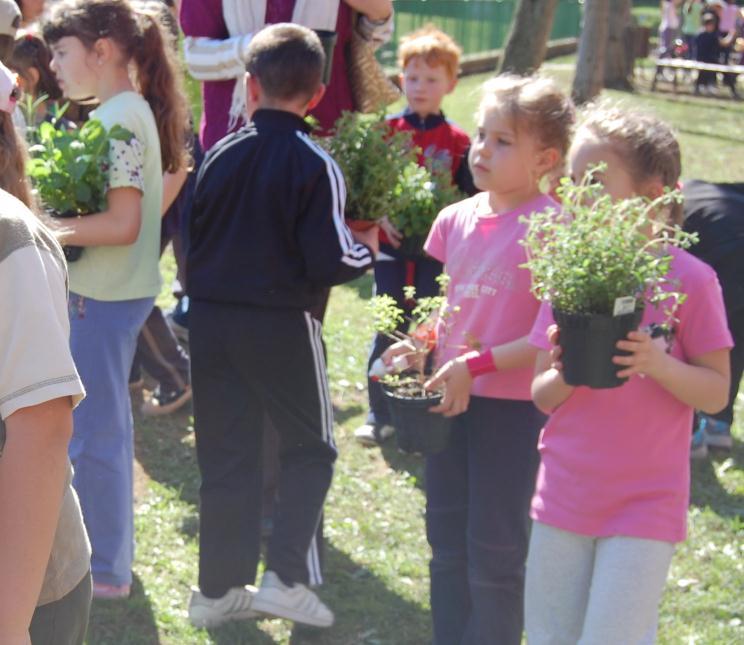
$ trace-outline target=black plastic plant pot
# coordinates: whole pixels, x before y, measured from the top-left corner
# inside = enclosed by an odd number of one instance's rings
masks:
[[[63,252],[68,263],[77,261],[83,253],[84,247],[76,246],[63,246]],[[66,211],[62,213],[52,210],[47,211],[52,217],[59,218],[68,218],[77,217],[79,213],[72,211]]]
[[[393,424],[399,449],[404,452],[428,455],[442,451],[448,445],[451,431],[452,419],[436,413],[432,413],[428,410],[439,403],[442,397],[442,393],[434,393],[425,398],[417,398],[400,396],[393,388],[383,388],[389,403]]]
[[[643,312],[642,308],[630,313],[617,316],[606,314],[570,314],[553,309],[554,319],[560,330],[559,344],[562,350],[561,358],[564,378],[567,384],[574,386],[586,386],[597,389],[607,389],[621,386],[628,378],[618,378],[617,373],[622,367],[612,363],[612,357],[626,353],[616,349],[616,342],[626,338],[628,333],[638,328]]]
[[[331,77],[333,57],[337,39],[337,33],[335,32],[323,30],[315,30],[315,32],[319,38],[325,54],[325,63],[322,74],[322,83],[327,86],[329,84]]]

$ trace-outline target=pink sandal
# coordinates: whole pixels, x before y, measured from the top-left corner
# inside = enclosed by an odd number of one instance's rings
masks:
[[[103,600],[110,600],[125,599],[129,597],[131,590],[131,585],[127,584],[119,586],[93,582],[92,598]]]

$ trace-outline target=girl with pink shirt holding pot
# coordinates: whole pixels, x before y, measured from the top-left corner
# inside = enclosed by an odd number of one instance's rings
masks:
[[[713,414],[726,405],[729,387],[729,350],[732,344],[719,285],[714,270],[682,249],[669,248],[673,259],[668,277],[687,298],[679,307],[670,346],[645,331],[633,331],[616,346],[629,354],[612,358],[620,377],[631,377],[623,386],[609,390],[568,386],[564,379],[550,303],[544,303],[529,339],[539,350],[531,393],[536,406],[550,416],[539,440],[541,460],[531,512],[533,523],[527,567],[526,596],[526,622],[529,645],[592,643],[633,645],[655,641],[657,610],[676,543],[685,539],[689,486],[690,430],[694,408]],[[616,200],[640,195],[653,200],[677,185],[681,166],[679,145],[669,127],[658,119],[617,109],[593,109],[580,127],[569,155],[572,175],[582,177],[587,169],[605,162],[607,170],[595,176]],[[666,319],[663,308],[646,307],[640,330]],[[676,213],[657,213],[674,221]]]
[[[469,160],[476,187],[483,192],[442,210],[434,223],[424,249],[443,264],[450,279],[447,296],[450,306],[457,309],[446,330],[440,329],[435,363],[440,367],[426,387],[444,390],[443,400],[429,411],[454,417],[450,443],[444,450],[426,457],[427,537],[431,547],[431,600],[435,645],[520,644],[522,635],[524,570],[528,539],[528,511],[539,459],[535,443],[546,418],[531,402],[530,389],[536,350],[527,340],[541,303],[531,294],[530,272],[521,266],[528,259],[521,243],[528,226],[521,218],[557,205],[539,189],[562,169],[574,118],[572,102],[551,80],[504,75],[486,83]],[[384,361],[411,350],[397,343],[382,356]]]

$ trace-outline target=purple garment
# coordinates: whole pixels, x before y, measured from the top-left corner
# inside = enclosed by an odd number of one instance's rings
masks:
[[[267,4],[265,19],[266,24],[272,24],[284,22],[291,22],[296,0],[269,0]]]
[[[328,132],[343,110],[353,110],[350,85],[346,69],[347,53],[352,31],[352,17],[350,8],[343,0],[339,6],[339,14],[336,28],[338,36],[332,67],[331,81],[322,101],[311,113],[318,119],[323,130]],[[207,81],[203,83],[203,109],[200,127],[200,140],[205,152],[228,133],[229,114],[235,80]],[[223,16],[221,0],[182,0],[180,12],[181,27],[185,36],[224,39],[230,38]],[[283,21],[291,20],[291,14],[296,0],[268,0],[266,17]]]

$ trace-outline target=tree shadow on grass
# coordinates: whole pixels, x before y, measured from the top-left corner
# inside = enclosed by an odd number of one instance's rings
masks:
[[[691,504],[700,507],[708,507],[721,517],[744,517],[744,495],[730,493],[722,485],[718,474],[722,468],[744,470],[744,444],[739,441],[734,441],[734,446],[731,452],[711,451],[707,459],[692,462],[691,473]]]
[[[198,505],[200,479],[194,444],[193,425],[189,414],[180,414],[151,419],[135,415],[135,455],[148,477],[178,491],[181,499],[189,504]]]
[[[337,425],[343,425],[348,420],[362,414],[366,409],[366,405],[358,402],[352,402],[345,404],[342,403],[337,406],[334,402],[333,411],[334,420]]]
[[[218,645],[269,645],[277,642],[268,634],[260,629],[259,624],[253,620],[240,621],[232,622],[217,628],[210,629],[209,633],[213,642]]]
[[[126,600],[93,601],[86,641],[87,645],[158,645],[160,640],[153,610],[139,578],[134,576],[130,598]]]
[[[741,104],[732,98],[727,87],[721,96],[709,97],[703,97],[694,95],[694,83],[686,87],[679,85],[676,94],[672,89],[672,85],[660,87],[652,92],[650,88],[653,72],[648,80],[639,84],[636,88],[638,95],[661,102],[671,103],[677,106],[687,107],[691,109],[703,107],[708,110],[718,110],[723,112],[738,113]],[[707,132],[704,136],[708,136]]]
[[[385,583],[368,569],[355,562],[344,552],[330,545],[327,552],[325,585],[317,592],[335,613],[336,621],[332,628],[322,629],[294,625],[289,642],[293,645],[373,645],[421,645],[431,640],[429,612],[423,607],[399,595],[387,587]],[[217,645],[260,645],[277,642],[251,622],[229,624],[209,632]],[[270,625],[261,621],[258,626],[270,629]]]
[[[685,134],[699,137],[712,138],[734,145],[744,143],[744,138],[736,138],[729,135],[722,134],[692,127],[687,127],[683,126],[676,129]]]

